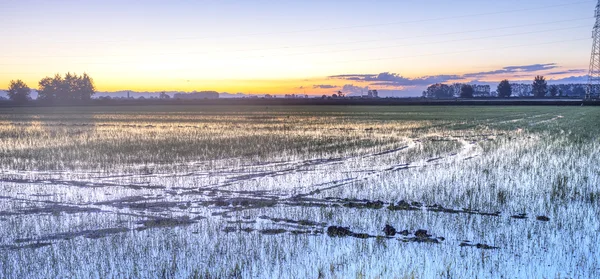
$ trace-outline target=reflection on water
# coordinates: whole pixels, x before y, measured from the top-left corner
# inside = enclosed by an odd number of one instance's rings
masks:
[[[163,119],[155,115],[97,114],[70,120],[72,115],[19,116],[19,121],[3,119],[0,125],[4,145],[0,189],[0,278],[46,277],[293,278],[326,278],[371,277],[390,278],[557,277],[594,278],[600,273],[598,246],[600,175],[595,168],[600,152],[600,143],[588,142],[584,153],[567,133],[518,130],[530,120],[553,119],[551,113],[531,111],[529,118],[521,116],[507,128],[484,116],[455,130],[444,121],[401,120],[391,122],[389,111],[369,120],[353,120],[351,113],[333,121],[329,115],[295,114],[292,128],[288,117],[250,112],[237,115],[175,113]],[[549,128],[568,129],[573,123],[542,123]],[[567,112],[561,113],[567,121],[574,115]]]

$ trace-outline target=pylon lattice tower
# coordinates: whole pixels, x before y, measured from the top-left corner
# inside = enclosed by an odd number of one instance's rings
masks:
[[[591,56],[590,61],[590,65],[588,77],[588,83],[586,95],[586,99],[594,99],[599,97],[600,93],[600,0],[599,0],[596,6],[595,12],[595,16],[596,20],[593,29],[593,43]]]

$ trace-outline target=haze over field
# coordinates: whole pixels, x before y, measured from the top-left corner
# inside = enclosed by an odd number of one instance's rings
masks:
[[[381,96],[417,96],[430,84],[440,82],[473,82],[494,84],[503,79],[529,82],[537,75],[545,75],[551,83],[585,82],[595,1],[556,0],[548,1],[445,1],[441,0],[380,2],[352,1],[341,4],[337,1],[155,1],[133,2],[111,1],[24,1],[0,1],[3,17],[0,23],[0,36],[11,42],[1,44],[0,89],[13,79],[22,79],[34,89],[41,78],[57,73],[86,72],[94,77],[98,91],[188,91],[214,90],[220,92],[255,94],[329,94],[341,90],[348,94],[359,94],[370,89],[379,89]]]

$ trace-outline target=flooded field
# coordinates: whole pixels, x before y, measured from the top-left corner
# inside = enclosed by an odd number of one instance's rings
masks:
[[[25,108],[0,110],[0,278],[473,278],[477,277],[528,278],[600,278],[600,109],[583,107],[206,107],[162,106],[156,107]]]

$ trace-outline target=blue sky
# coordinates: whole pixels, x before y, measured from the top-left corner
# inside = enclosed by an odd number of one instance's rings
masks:
[[[360,88],[378,88],[402,95],[420,91],[423,83],[431,81],[451,82],[449,76],[464,81],[476,80],[489,82],[504,79],[527,80],[538,73],[556,79],[585,75],[591,46],[590,38],[596,1],[556,0],[500,1],[153,1],[16,1],[0,1],[0,36],[6,40],[0,46],[1,57],[0,85],[17,78],[23,79],[33,88],[42,77],[59,72],[88,72],[95,80],[99,90],[210,90],[252,93],[329,93],[350,85]],[[377,80],[339,78],[343,75],[397,76],[397,82],[385,84]],[[552,65],[544,68],[535,65]]]

